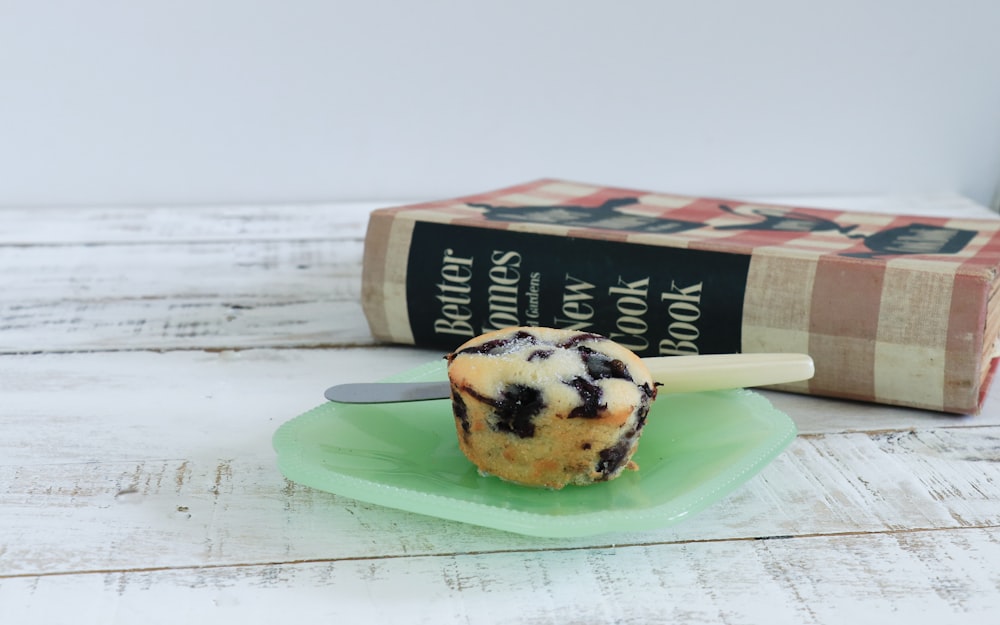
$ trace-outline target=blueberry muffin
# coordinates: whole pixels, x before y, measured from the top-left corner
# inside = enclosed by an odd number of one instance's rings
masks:
[[[538,327],[515,327],[484,334],[465,343],[447,357],[453,407],[460,449],[481,471],[518,484],[559,489],[569,484],[581,485],[611,480],[627,469],[637,469],[632,460],[651,403],[656,395],[656,385],[642,360],[627,348],[597,334]]]

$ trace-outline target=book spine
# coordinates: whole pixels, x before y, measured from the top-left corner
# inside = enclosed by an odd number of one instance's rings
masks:
[[[973,279],[963,281],[939,272],[887,271],[884,265],[839,258],[808,258],[778,251],[724,251],[655,245],[416,220],[390,213],[372,215],[365,252],[362,303],[377,339],[450,351],[472,337],[497,328],[518,325],[550,326],[603,334],[643,356],[776,351],[811,353],[818,367],[814,380],[780,386],[785,390],[953,412],[975,412],[978,408],[978,383],[955,386],[955,380],[978,379],[980,353],[972,343],[957,349],[947,337],[982,335],[982,329],[955,327],[954,302],[969,310],[968,325],[977,324],[985,309],[984,282]],[[911,329],[911,319],[926,320]],[[913,301],[912,293],[922,293],[922,300]]]

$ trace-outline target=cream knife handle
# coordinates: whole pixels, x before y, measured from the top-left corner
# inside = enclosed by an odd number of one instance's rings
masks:
[[[668,393],[691,392],[761,386],[810,379],[814,373],[814,363],[809,355],[795,353],[743,353],[711,355],[656,357],[643,358],[655,381],[661,383],[660,391]]]

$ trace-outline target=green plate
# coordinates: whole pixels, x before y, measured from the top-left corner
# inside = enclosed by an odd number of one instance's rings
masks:
[[[519,486],[481,475],[459,450],[449,400],[361,405],[326,403],[282,425],[272,438],[280,470],[288,479],[324,491],[380,505],[523,534],[548,537],[574,537],[606,532],[650,529],[678,522],[722,498],[769,463],[796,437],[795,424],[762,396],[745,389],[660,396],[654,403],[635,458],[641,470],[628,471],[614,481],[585,486],[572,486],[556,491]],[[393,377],[386,381],[446,380],[445,362],[436,361]]]

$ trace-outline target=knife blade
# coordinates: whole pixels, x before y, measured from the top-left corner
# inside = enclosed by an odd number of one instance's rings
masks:
[[[450,394],[450,383],[446,381],[439,382],[371,383],[352,383],[336,385],[326,389],[324,395],[327,400],[342,403],[371,403],[419,401],[448,398]]]

